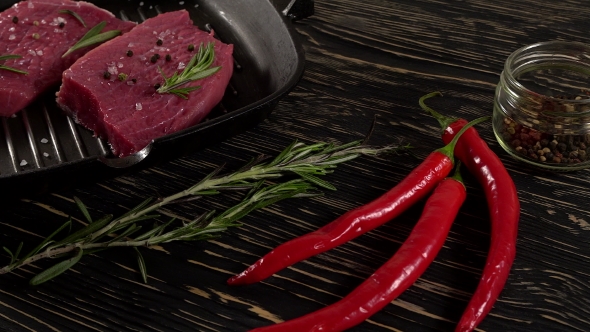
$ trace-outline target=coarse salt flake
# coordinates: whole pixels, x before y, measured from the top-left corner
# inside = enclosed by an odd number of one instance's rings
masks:
[[[34,8],[34,4],[32,2],[28,2],[28,6],[26,7],[30,8]]]
[[[142,2],[139,3],[140,6],[143,6],[144,4],[143,0]]]
[[[46,152],[45,153],[44,151],[43,156],[47,158],[49,157],[49,154]]]
[[[45,144],[49,142],[48,139],[44,138],[43,138],[39,141],[44,144]]]
[[[176,68],[180,70],[185,68],[186,67],[185,63],[181,62],[179,62],[178,67],[179,68]]]
[[[119,62],[117,65],[118,68],[123,68],[124,64],[123,66],[123,63]]]
[[[13,34],[9,35],[9,38],[7,39],[12,40],[13,40],[17,37]]]
[[[29,50],[26,52],[30,55],[36,56],[37,53],[33,50]]]
[[[159,36],[162,40],[163,39],[172,33],[170,29],[167,29],[167,30],[160,33]]]
[[[114,62],[107,65],[107,71],[112,75],[116,75],[118,74],[118,70]]]
[[[15,27],[11,27],[9,30],[9,32],[14,32],[15,31]]]
[[[36,53],[38,54],[36,55],[42,56],[43,55],[43,51],[42,50],[38,50]]]
[[[57,26],[62,22],[64,21],[64,19],[60,17],[55,17],[57,18],[53,18],[52,22],[48,24],[51,26]],[[61,18],[62,21],[60,21]]]
[[[185,2],[184,1],[180,1],[179,4],[180,5],[184,5]]]
[[[136,104],[135,106],[136,110],[140,111],[138,110],[142,110],[142,108],[143,108],[141,103],[136,103]]]
[[[23,159],[20,163],[21,168],[23,166],[25,166],[29,163],[27,161]]]

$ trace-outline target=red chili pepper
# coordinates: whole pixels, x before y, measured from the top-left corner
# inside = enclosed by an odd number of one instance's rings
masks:
[[[281,269],[342,244],[381,225],[394,218],[432,191],[437,184],[448,175],[453,166],[453,149],[460,135],[444,147],[433,152],[405,178],[393,188],[378,198],[371,202],[346,213],[330,223],[315,231],[289,241],[277,247],[241,273],[230,278],[227,282],[231,285],[239,285],[250,284],[265,279]],[[490,117],[473,120],[470,125],[482,122]],[[462,131],[467,130],[467,126]]]
[[[512,179],[499,158],[487,145],[474,128],[469,128],[460,138],[455,149],[455,156],[465,164],[468,169],[477,179],[484,189],[490,213],[491,231],[491,239],[489,252],[479,284],[456,328],[456,332],[472,331],[484,318],[491,309],[504,286],[509,274],[516,253],[516,242],[520,209],[516,188]],[[435,117],[439,122],[444,130],[442,137],[444,143],[451,141],[455,136],[468,122],[463,119],[452,119],[441,115],[424,104],[424,100],[436,95],[441,95],[438,91],[424,96],[420,100],[421,107]]]
[[[304,316],[278,324],[251,330],[259,332],[280,331],[284,332],[317,331],[342,331],[352,327],[362,322],[380,310],[396,298],[416,281],[434,259],[443,245],[453,222],[466,197],[465,189],[458,168],[453,177],[445,179],[439,183],[432,194],[426,202],[421,216],[408,237],[395,254],[382,266],[348,295],[336,303]]]

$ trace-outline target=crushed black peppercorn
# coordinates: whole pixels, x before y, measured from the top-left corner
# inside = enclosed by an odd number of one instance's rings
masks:
[[[190,52],[194,51],[195,47],[193,44],[189,44],[188,47],[188,51],[192,51]]]
[[[127,50],[126,55],[129,57],[133,56],[133,51],[131,50]]]
[[[154,54],[150,59],[150,60],[152,63],[156,63],[157,61],[160,57],[160,55],[158,54]]]
[[[59,24],[59,28],[64,28],[65,27],[65,23],[64,22],[60,22]]]
[[[161,86],[161,84],[157,83],[154,85],[154,87],[156,90],[160,88]]]
[[[111,73],[107,71],[106,70],[103,74],[103,78],[108,79],[110,79],[111,75]]]
[[[134,84],[137,83],[137,79],[136,78],[132,78],[131,80]]]
[[[172,58],[170,54],[168,54],[165,56],[165,60],[168,62],[171,61]]]
[[[158,39],[156,43],[159,47],[160,46],[163,44],[163,40],[162,39]]]
[[[12,18],[12,22],[16,24],[17,22],[18,24],[18,20],[19,20],[17,16],[13,16]]]

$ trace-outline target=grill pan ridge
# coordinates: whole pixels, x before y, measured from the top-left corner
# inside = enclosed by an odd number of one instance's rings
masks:
[[[0,186],[4,188],[2,196],[16,197],[35,194],[66,187],[85,181],[96,181],[102,178],[115,176],[162,162],[202,148],[227,138],[255,125],[268,116],[281,98],[285,96],[298,82],[304,71],[304,54],[291,22],[313,14],[313,0],[201,0],[168,2],[160,1],[141,1],[99,0],[90,2],[113,13],[121,19],[139,22],[163,12],[186,9],[197,26],[206,31],[214,31],[216,38],[226,43],[234,44],[234,72],[222,101],[203,122],[179,132],[156,139],[144,149],[130,156],[119,158],[113,156],[107,142],[93,136],[92,132],[76,124],[59,109],[55,101],[56,87],[43,95],[30,105],[11,118],[1,118],[0,131]],[[4,10],[16,2],[0,0],[0,10]]]

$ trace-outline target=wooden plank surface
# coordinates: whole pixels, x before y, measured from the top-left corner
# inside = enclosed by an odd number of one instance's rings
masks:
[[[72,216],[78,228],[83,217],[72,200],[75,195],[83,200],[95,218],[105,213],[120,214],[149,196],[162,196],[182,190],[190,183],[197,181],[224,162],[227,170],[236,169],[257,154],[276,154],[293,140],[347,142],[364,137],[374,118],[378,119],[370,142],[377,145],[400,142],[412,144],[416,157],[403,155],[380,158],[364,157],[338,167],[336,172],[326,177],[338,190],[317,198],[288,200],[245,216],[242,227],[226,231],[221,238],[206,242],[172,243],[153,248],[140,248],[148,267],[149,284],[142,284],[133,249],[112,249],[85,257],[73,270],[39,287],[28,286],[28,280],[51,262],[40,262],[11,274],[0,276],[0,329],[11,331],[188,331],[242,331],[296,317],[331,304],[349,293],[397,250],[411,230],[422,208],[420,204],[391,222],[340,247],[297,264],[260,283],[241,287],[228,287],[224,281],[279,244],[322,226],[346,211],[373,200],[408,174],[431,151],[441,146],[437,123],[419,109],[418,97],[438,89],[445,95],[429,103],[445,115],[472,118],[491,114],[494,89],[506,57],[517,48],[534,42],[556,39],[587,42],[589,8],[584,1],[480,0],[451,1],[439,0],[316,1],[316,14],[295,24],[306,53],[306,73],[297,87],[280,103],[270,117],[254,129],[198,152],[150,169],[66,191],[0,203],[0,245],[14,248],[22,241],[31,247]],[[586,197],[590,197],[589,172],[549,173],[533,169],[510,158],[496,143],[489,123],[477,127],[483,137],[504,162],[516,184],[521,202],[521,216],[516,259],[502,296],[479,328],[483,331],[590,331],[590,211]],[[489,246],[489,221],[483,191],[474,179],[466,175],[468,198],[452,228],[445,246],[424,275],[395,301],[352,331],[452,331],[478,282]],[[237,195],[224,199],[216,197],[166,208],[168,213],[189,218],[212,208],[223,209],[237,200]]]

